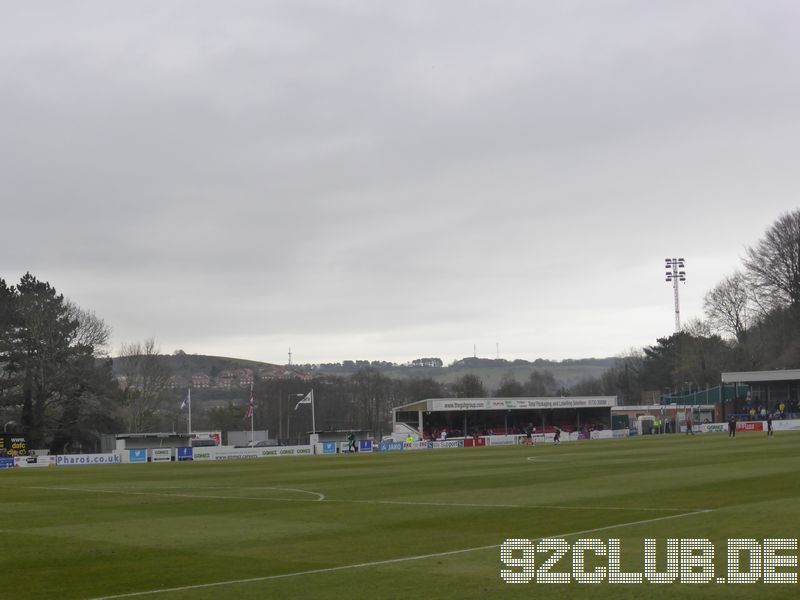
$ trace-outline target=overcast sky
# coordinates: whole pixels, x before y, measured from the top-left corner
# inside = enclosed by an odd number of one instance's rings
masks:
[[[363,358],[401,362],[428,355],[450,360],[473,355],[514,359],[614,356],[673,333],[673,288],[663,280],[664,257],[685,256],[688,282],[680,290],[683,321],[702,316],[703,295],[741,264],[741,257],[781,213],[798,208],[800,117],[800,3],[793,1],[488,1],[180,1],[3,2],[0,24],[0,277],[13,284],[28,270],[112,326],[114,346],[155,336],[162,351],[225,355],[285,364],[290,346],[296,363]]]

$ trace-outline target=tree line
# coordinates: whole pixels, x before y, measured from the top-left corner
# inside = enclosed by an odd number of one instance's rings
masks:
[[[719,385],[721,372],[800,368],[800,209],[782,214],[754,245],[746,248],[741,266],[726,276],[704,296],[704,318],[693,319],[681,332],[657,340],[654,345],[631,351],[620,357],[615,365],[598,378],[585,381],[573,388],[573,393],[618,395],[624,403],[635,404],[664,392],[681,393]]]

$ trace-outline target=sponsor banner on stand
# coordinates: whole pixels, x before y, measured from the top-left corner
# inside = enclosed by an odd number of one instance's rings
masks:
[[[176,447],[177,453],[177,461],[189,461],[193,460],[193,447]]]
[[[192,432],[192,441],[197,440],[208,440],[210,439],[214,441],[216,446],[220,446],[222,442],[222,431],[212,431],[210,432]]]
[[[337,442],[324,442],[320,444],[322,448],[322,454],[337,454]]]
[[[172,458],[172,448],[155,448],[151,450],[151,461],[155,463],[156,462],[171,462]]]
[[[569,397],[565,398],[545,397],[534,398],[460,399],[436,399],[431,401],[431,410],[436,411],[502,410],[519,410],[562,409],[598,407],[610,407],[617,406],[617,399],[614,395],[605,397]]]
[[[373,450],[373,445],[371,440],[360,440],[359,443],[359,452],[372,452]]]
[[[121,455],[116,453],[99,453],[95,454],[58,455],[56,455],[56,466],[78,466],[97,465],[122,464]]]
[[[128,458],[127,462],[132,463],[147,463],[147,449],[128,449]]]
[[[11,468],[15,467],[15,461],[14,457],[2,456],[4,457],[0,457],[0,469],[7,468]]]

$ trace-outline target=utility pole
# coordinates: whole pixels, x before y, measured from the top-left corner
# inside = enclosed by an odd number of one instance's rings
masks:
[[[674,294],[675,326],[675,333],[681,332],[679,299],[679,292],[678,281],[686,283],[686,277],[684,269],[685,265],[684,258],[665,258],[666,278],[666,282],[673,282]]]

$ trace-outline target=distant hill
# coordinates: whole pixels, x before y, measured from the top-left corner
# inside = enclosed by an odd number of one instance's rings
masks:
[[[253,370],[255,373],[282,370],[288,368],[272,364],[244,359],[194,354],[187,354],[180,351],[171,355],[161,355],[161,359],[165,365],[169,367],[175,376],[187,378],[200,373],[213,377],[217,376],[220,372],[245,368]],[[122,366],[124,359],[116,357],[113,362],[113,375],[122,375]]]
[[[557,361],[538,359],[532,362],[520,359],[511,360],[468,357],[454,362],[447,366],[432,366],[443,363],[438,359],[419,359],[406,365],[400,365],[378,361],[357,360],[338,363],[302,366],[311,372],[326,374],[350,375],[363,368],[373,368],[390,377],[399,378],[430,378],[441,383],[448,384],[467,374],[473,374],[479,377],[490,391],[498,388],[505,377],[510,376],[522,383],[528,380],[532,372],[550,371],[561,386],[570,387],[586,379],[599,377],[616,363],[617,359],[613,357],[600,358],[568,359]]]
[[[522,383],[528,380],[532,372],[550,371],[561,386],[569,387],[585,379],[598,377],[615,364],[616,358],[567,359],[560,361],[538,359],[534,361],[477,358],[471,357],[458,360],[444,367],[439,359],[420,359],[404,365],[383,361],[349,360],[338,363],[296,365],[280,365],[244,359],[184,353],[180,351],[171,355],[162,355],[162,360],[172,371],[177,387],[184,387],[195,376],[202,374],[210,378],[210,387],[217,387],[217,380],[229,373],[248,368],[256,378],[307,378],[319,375],[349,376],[365,368],[373,368],[391,378],[429,378],[444,384],[451,383],[467,374],[473,374],[479,377],[490,391],[498,388],[505,377],[512,377]],[[122,375],[122,359],[116,358],[114,362],[114,375]],[[221,387],[230,388],[230,383]]]

